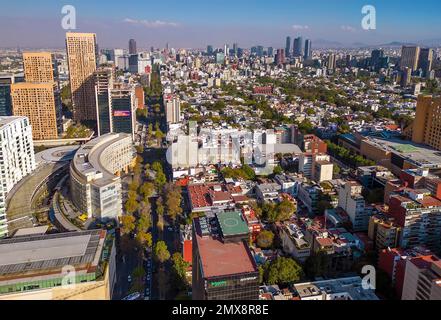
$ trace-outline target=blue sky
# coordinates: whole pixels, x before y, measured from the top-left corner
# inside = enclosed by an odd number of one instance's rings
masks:
[[[137,40],[139,47],[164,46],[166,42],[175,47],[204,47],[209,43],[219,47],[224,43],[238,42],[242,46],[247,47],[258,44],[266,46],[283,47],[286,35],[307,37],[319,42],[323,40],[351,44],[355,43],[378,44],[394,41],[406,41],[411,42],[441,38],[441,2],[437,0],[260,0],[153,0],[72,0],[68,1],[50,0],[20,0],[14,1],[0,0],[0,47],[13,46],[41,46],[62,47],[64,31],[61,27],[61,7],[67,3],[76,7],[78,31],[97,32],[100,47],[111,47],[126,46],[127,40],[132,37]],[[374,5],[377,11],[377,31],[366,31],[361,29],[362,7],[367,4]]]

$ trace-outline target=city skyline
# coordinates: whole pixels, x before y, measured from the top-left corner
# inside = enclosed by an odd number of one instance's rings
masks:
[[[293,38],[301,36],[312,40],[316,47],[339,47],[373,45],[381,45],[393,42],[419,43],[431,46],[441,44],[441,39],[435,31],[441,29],[441,23],[435,14],[441,6],[437,1],[430,1],[424,6],[416,6],[410,1],[372,1],[368,3],[360,0],[353,1],[343,6],[337,1],[318,1],[310,2],[302,0],[292,1],[282,0],[270,5],[260,1],[256,4],[247,0],[237,3],[229,0],[222,6],[211,4],[205,4],[198,0],[194,0],[189,4],[171,0],[165,5],[161,3],[147,3],[140,1],[131,1],[122,5],[114,1],[105,5],[78,0],[69,2],[76,8],[76,32],[96,32],[100,47],[127,47],[129,38],[135,39],[140,48],[161,47],[167,43],[176,48],[202,48],[209,44],[221,46],[225,43],[237,43],[244,48],[259,44],[283,49],[286,36]],[[62,4],[52,0],[43,0],[36,6],[30,1],[24,1],[19,5],[11,2],[1,5],[4,9],[0,21],[0,47],[35,47],[62,48],[66,31],[61,28]],[[368,31],[362,29],[361,22],[363,18],[362,7],[368,4],[376,7],[377,29]],[[434,10],[425,10],[430,6]],[[12,28],[14,33],[8,32]]]

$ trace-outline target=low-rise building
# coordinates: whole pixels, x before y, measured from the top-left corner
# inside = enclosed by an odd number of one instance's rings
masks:
[[[116,280],[116,250],[114,250],[114,238],[103,230],[95,230],[48,235],[36,235],[17,237],[0,241],[0,300],[111,300]]]

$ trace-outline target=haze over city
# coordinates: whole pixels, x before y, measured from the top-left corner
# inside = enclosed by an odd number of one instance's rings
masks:
[[[236,42],[245,47],[260,44],[267,46],[280,46],[279,39],[287,35],[308,37],[313,40],[317,47],[331,47],[379,45],[395,42],[419,43],[431,45],[441,43],[441,39],[437,31],[441,29],[441,20],[438,15],[441,10],[441,2],[434,0],[425,1],[425,5],[418,5],[413,1],[405,0],[375,1],[357,0],[348,1],[326,0],[311,1],[299,0],[255,1],[250,0],[238,1],[227,0],[222,2],[197,0],[190,3],[175,0],[161,1],[96,1],[75,0],[61,3],[55,0],[27,1],[3,1],[0,16],[0,47],[62,47],[64,32],[60,23],[62,17],[61,9],[64,4],[73,5],[77,11],[77,31],[98,33],[100,47],[120,47],[125,45],[127,37],[137,38],[140,47],[164,46],[167,41],[171,46],[179,48],[203,48],[209,43],[219,47],[227,42]],[[367,4],[375,6],[377,13],[377,30],[364,31],[361,27],[361,8]],[[14,33],[9,32],[13,28]]]

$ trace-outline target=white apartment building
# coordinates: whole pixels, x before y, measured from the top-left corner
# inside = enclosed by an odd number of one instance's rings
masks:
[[[362,186],[358,183],[354,181],[350,181],[341,186],[338,191],[339,199],[338,206],[345,210],[349,217],[353,226],[354,231],[364,231],[368,230],[369,224],[369,220],[372,215],[372,211],[370,207],[367,207],[364,197],[361,195],[362,191]]]
[[[36,167],[32,134],[32,128],[27,117],[0,117],[0,238],[4,237],[8,235],[6,208],[6,199],[7,195],[18,182],[33,171]]]
[[[181,110],[180,101],[179,97],[178,97],[171,95],[165,95],[164,98],[164,102],[166,114],[167,124],[177,123],[181,121]]]
[[[133,142],[131,134],[121,133],[120,134],[113,133],[104,135],[91,141],[80,148],[75,155],[70,168],[72,201],[78,209],[87,214],[89,218],[94,218],[105,221],[115,219],[122,215],[122,189],[120,176],[122,171],[127,171],[134,161],[136,153],[133,147]]]

